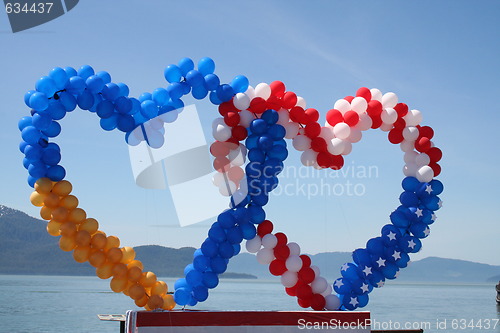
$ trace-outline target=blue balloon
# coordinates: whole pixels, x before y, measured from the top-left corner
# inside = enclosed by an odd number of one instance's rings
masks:
[[[28,116],[24,116],[26,117],[21,118],[18,123],[18,127],[21,132],[25,127],[33,125],[32,124],[32,117]]]
[[[22,130],[21,135],[23,140],[28,143],[33,145],[38,143],[38,142],[42,136],[42,133],[36,127],[32,126],[27,126]]]
[[[399,228],[408,228],[411,222],[407,215],[401,211],[400,210],[396,210],[390,214],[390,219],[391,221],[394,225],[395,226]]]
[[[193,267],[197,270],[201,272],[205,272],[208,268],[210,264],[210,262],[209,258],[203,255],[200,250],[201,255],[194,257],[193,262]]]
[[[77,102],[80,109],[85,110],[89,110],[93,107],[94,103],[94,95],[88,90],[84,90],[77,98]]]
[[[38,179],[35,178],[31,176],[28,176],[27,183],[28,181],[29,186],[33,188],[35,184]]]
[[[374,287],[377,288],[379,288],[383,286],[385,282],[385,278],[383,274],[379,271],[374,269],[371,274],[367,277],[368,282]]]
[[[153,94],[145,92],[147,93],[143,93],[139,96],[139,100],[141,103],[148,100],[152,100],[152,95]]]
[[[61,158],[61,155],[59,151],[55,149],[50,149],[50,148],[44,150],[42,156],[42,162],[46,164],[47,165],[52,166],[56,165],[60,162]]]
[[[167,90],[162,88],[158,88],[153,91],[152,96],[153,100],[158,106],[162,106],[166,104],[170,97]]]
[[[381,232],[381,236],[383,243],[387,246],[396,246],[398,243],[399,238],[402,236],[399,227],[395,226],[396,225],[387,224],[382,228]]]
[[[48,114],[44,113],[35,113],[32,118],[32,125],[38,129],[43,130],[47,129],[50,125],[52,121],[52,119]]]
[[[35,110],[39,111],[43,111],[46,110],[49,104],[49,101],[47,97],[48,96],[43,93],[39,92],[32,93],[29,99],[29,106]]]
[[[351,281],[354,281],[359,279],[363,277],[363,274],[361,270],[356,264],[352,263],[347,263],[342,266],[341,271],[341,275],[345,278]]]
[[[103,87],[102,91],[102,95],[104,99],[111,101],[113,101],[119,97],[120,93],[120,88],[117,84],[113,83],[108,83]]]
[[[208,238],[202,243],[201,248],[201,249],[204,255],[211,258],[216,256],[218,253],[218,248],[217,243],[212,240]]]
[[[110,83],[111,81],[111,77],[109,73],[105,71],[101,71],[96,74],[98,76],[103,80],[104,84]]]
[[[128,114],[132,111],[133,105],[133,104],[132,100],[127,97],[123,96],[120,96],[115,100],[114,105],[115,109],[121,114]]]
[[[118,83],[117,85],[119,88],[119,96],[128,97],[128,96],[130,92],[129,88],[126,84],[122,83]]]
[[[74,76],[77,76],[77,72],[74,68],[70,67],[65,67],[63,70],[65,71],[68,78],[70,78]]]
[[[24,97],[24,101],[27,106],[30,107],[31,107],[29,100],[30,100],[31,95],[32,95],[37,91],[33,90],[29,90],[29,91],[25,93]]]
[[[43,133],[44,134],[49,137],[55,137],[59,135],[61,131],[61,127],[59,123],[55,121],[52,121],[52,122],[48,129],[42,131]]]
[[[413,236],[403,236],[400,240],[398,245],[401,250],[407,253],[416,253],[420,251],[422,245],[420,240],[417,238]]]
[[[198,100],[204,99],[208,94],[208,90],[202,85],[197,86],[193,87],[192,92],[193,97]]]
[[[247,240],[253,239],[256,235],[257,231],[254,225],[248,222],[245,222],[241,223],[240,221],[239,225],[239,229],[240,227],[244,239]]]
[[[97,93],[101,92],[105,85],[105,83],[102,77],[98,75],[93,75],[86,79],[86,85],[88,90],[93,93]]]
[[[180,82],[181,78],[182,78],[182,74],[181,70],[178,66],[174,65],[170,65],[166,67],[164,71],[164,76],[166,80],[170,83],[176,82]]]
[[[28,170],[29,167],[33,161],[27,160],[29,159],[25,158],[23,160],[23,165],[26,170]]]
[[[428,209],[432,211],[435,211],[439,209],[440,207],[440,198],[436,196],[432,195],[422,200],[423,205]]]
[[[241,248],[240,244],[233,244],[233,256],[235,256],[239,254],[241,250]]]
[[[195,269],[191,269],[186,275],[186,279],[187,283],[193,287],[196,286],[200,285],[202,282],[202,272],[199,271]]]
[[[236,244],[241,243],[243,239],[243,235],[241,229],[237,226],[235,226],[228,229],[226,229],[226,233],[227,241],[232,244]]]
[[[28,168],[29,175],[37,179],[44,177],[45,177],[47,170],[47,168],[45,164],[41,162],[34,162],[30,164]]]
[[[199,248],[195,250],[193,254],[193,258],[196,258],[198,256],[202,256],[203,254],[200,248]]]
[[[55,165],[48,168],[47,171],[46,176],[52,180],[53,181],[57,181],[55,182],[62,180],[66,176],[66,172],[64,168],[63,167],[59,165]]]
[[[217,95],[216,91],[211,91],[209,97],[210,101],[212,104],[217,105],[221,104],[222,102]]]
[[[348,294],[350,294],[352,290],[351,282],[348,279],[344,278],[339,278],[333,282],[333,289],[339,294],[343,295]]]
[[[218,76],[214,74],[209,74],[204,76],[204,85],[207,90],[212,91],[216,90],[217,88],[220,84],[220,80]]]
[[[249,86],[249,82],[248,78],[242,75],[238,75],[231,81],[230,85],[235,93],[243,93],[247,90]]]
[[[53,96],[56,91],[58,90],[56,84],[56,83],[51,77],[47,76],[43,76],[36,82],[35,86],[36,90],[40,92],[45,94],[47,96]]]
[[[366,245],[368,252],[373,255],[382,255],[384,252],[384,244],[380,236],[369,240]]]
[[[205,58],[200,59],[198,63],[198,69],[203,76],[205,76],[214,72],[215,68],[215,63],[212,59],[208,57],[203,57]]]
[[[226,240],[226,234],[224,230],[218,222],[214,222],[209,230],[208,235],[210,239],[217,243],[220,243]]]
[[[385,278],[388,279],[395,279],[399,270],[398,266],[395,264],[390,262],[386,262],[386,265],[380,269]]]
[[[369,300],[368,292],[364,294],[356,296],[359,303],[358,302],[358,307],[364,307],[368,304]]]
[[[59,100],[65,110],[69,112],[74,110],[76,108],[77,104],[77,100],[74,96],[67,92],[61,92],[59,95]],[[50,106],[53,107],[53,105]]]
[[[267,110],[262,114],[261,119],[265,120],[267,123],[267,124],[271,125],[276,124],[279,118],[278,112],[274,110],[270,109],[268,110]]]
[[[438,195],[442,193],[444,189],[444,185],[438,180],[437,179],[433,179],[429,184],[431,186],[432,190],[431,194],[434,195]]]
[[[119,115],[115,113],[109,117],[100,119],[100,125],[103,130],[109,131],[114,130],[117,126],[118,117]]]
[[[54,120],[60,120],[64,118],[66,114],[67,113],[65,108],[64,105],[57,100],[52,100],[49,102],[49,106],[46,111],[50,117]]]
[[[183,95],[183,86],[179,83],[177,82],[173,82],[175,83],[171,83],[166,89],[169,95],[172,100],[180,99]]]
[[[63,90],[69,82],[68,77],[66,73],[63,68],[57,67],[52,69],[49,73],[49,77],[51,77],[54,81],[58,90]]]
[[[420,184],[420,182],[414,177],[405,177],[402,182],[402,186],[405,191],[411,191],[415,192]]]
[[[185,278],[178,278],[174,284],[174,288],[176,289],[183,288],[186,290],[191,291],[191,289]]]
[[[265,120],[261,119],[257,118],[259,119],[254,119],[250,124],[250,129],[252,133],[253,134],[260,135],[265,133],[267,129],[267,124]]]
[[[42,150],[40,146],[38,145],[28,145],[28,144],[24,142],[26,145],[24,149],[24,153],[27,160],[35,162],[35,161],[39,161],[42,157]]]
[[[77,95],[83,92],[85,88],[85,80],[79,76],[74,76],[69,79],[69,82],[66,89],[70,94]]]
[[[205,83],[204,77],[199,71],[195,70],[190,70],[186,75],[186,82],[193,87],[196,87],[204,84],[204,81]]]
[[[128,132],[132,131],[135,127],[135,121],[133,117],[133,116],[125,114],[119,114],[117,120],[117,129],[123,132]]]
[[[235,94],[231,86],[227,84],[223,84],[223,85],[218,86],[216,90],[217,97],[218,97],[220,101],[225,102],[230,100]]]
[[[220,243],[218,249],[218,253],[221,258],[230,258],[232,257],[234,253],[234,249],[232,244],[227,241],[224,241]]]
[[[158,114],[158,108],[156,104],[152,101],[151,100],[147,100],[141,103],[141,113],[145,118],[150,119],[155,118]]]
[[[216,287],[218,285],[219,281],[218,275],[213,272],[209,271],[203,273],[203,280],[202,278],[203,285],[207,286],[206,287],[211,289]]]
[[[262,150],[267,152],[268,151],[273,147],[273,140],[271,136],[267,134],[263,134],[263,135],[259,137],[257,142],[258,144],[258,148]]]
[[[212,271],[213,272],[217,274],[221,274],[225,272],[227,268],[227,264],[225,259],[220,257],[215,257],[211,258],[210,266]]]
[[[266,157],[265,153],[261,150],[256,148],[253,148],[248,151],[248,157],[249,161],[255,161],[260,163],[264,163]]]
[[[246,146],[248,150],[255,148],[257,148],[259,136],[252,134],[248,136],[245,142],[245,146]]]
[[[371,267],[372,263],[371,260],[371,256],[367,249],[357,249],[352,253],[353,261],[362,269],[366,268],[364,267],[366,266]]]
[[[191,291],[189,291],[184,288],[176,288],[174,294],[174,302],[182,306],[188,305],[191,299]]]
[[[275,125],[271,125],[268,130],[268,134],[276,141],[278,140],[282,140],[285,136],[286,135],[286,131],[284,127],[283,126],[278,124],[273,124]]]
[[[193,293],[193,297],[199,302],[201,302],[205,301],[208,297],[208,288],[204,286],[201,285],[197,285],[199,286],[194,287],[192,293]]]
[[[419,200],[418,195],[417,197],[416,193],[409,191],[405,191],[400,195],[399,199],[402,205],[408,207],[414,207],[418,206]]]
[[[78,70],[77,75],[81,77],[81,78],[85,80],[91,76],[95,74],[94,70],[91,66],[87,65],[84,65]]]
[[[222,228],[227,229],[231,228],[236,225],[236,220],[233,215],[230,211],[226,211],[218,215],[217,221],[220,225]]]
[[[263,189],[263,190],[259,192],[259,193],[252,197],[252,203],[259,206],[264,206],[268,203],[269,199],[268,194],[270,191]]]
[[[410,258],[408,254],[397,247],[397,251],[400,251],[400,258],[395,261],[395,264],[400,268],[406,268],[410,260]]]
[[[104,100],[98,104],[96,110],[97,115],[101,118],[106,119],[104,118],[108,118],[113,115],[114,111],[114,105],[111,101],[107,100]]]
[[[258,224],[262,223],[265,219],[266,215],[265,212],[261,206],[258,206],[250,204],[248,207],[249,214],[251,223]]]
[[[372,291],[373,287],[369,282],[362,278],[358,278],[356,279],[351,281],[351,283],[352,293],[353,293],[358,296],[361,295],[366,295]]]
[[[410,231],[415,237],[420,238],[420,239],[425,238],[429,235],[430,231],[428,225],[422,222],[415,222],[417,223],[413,223],[410,227]]]
[[[190,71],[194,69],[194,63],[192,59],[186,57],[186,58],[181,59],[178,64],[178,66],[183,76],[187,76],[185,75]]]

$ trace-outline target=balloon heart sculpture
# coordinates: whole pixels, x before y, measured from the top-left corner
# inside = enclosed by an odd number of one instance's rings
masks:
[[[18,124],[23,139],[19,148],[25,156],[23,163],[29,173],[28,182],[35,189],[30,198],[33,205],[41,207],[41,218],[48,220],[47,231],[54,236],[60,236],[59,245],[63,251],[72,251],[76,262],[88,262],[95,267],[97,276],[103,279],[111,278],[111,290],[129,295],[137,305],[150,309],[173,309],[175,304],[192,306],[207,299],[209,290],[219,285],[218,275],[225,271],[230,258],[238,254],[244,238],[248,252],[255,253],[258,261],[269,266],[270,273],[280,277],[288,295],[297,297],[300,306],[317,310],[351,310],[368,304],[368,294],[375,288],[382,287],[386,279],[395,279],[409,261],[409,254],[420,251],[421,240],[429,235],[429,227],[436,219],[434,212],[441,207],[440,195],[444,186],[435,178],[440,172],[441,150],[432,143],[433,131],[429,126],[420,126],[421,113],[400,102],[394,93],[383,94],[377,89],[360,88],[355,95],[338,100],[327,113],[325,127],[318,124],[319,114],[316,109],[307,108],[304,99],[285,89],[283,82],[260,83],[253,89],[245,76],[236,76],[230,84],[222,84],[214,73],[215,63],[209,58],[201,59],[196,70],[192,59],[184,58],[176,65],[169,65],[163,74],[170,85],[142,95],[137,99],[128,96],[129,90],[125,84],[114,84],[107,72],[96,72],[89,66],[83,66],[77,71],[72,68],[56,68],[36,82],[36,89],[26,92],[25,102],[32,109],[31,116],[22,118]],[[166,283],[158,281],[154,273],[144,271],[132,248],[120,246],[119,238],[101,232],[97,220],[88,217],[72,192],[72,184],[65,180],[65,169],[59,165],[61,158],[59,145],[48,141],[62,131],[58,121],[77,107],[96,113],[104,130],[117,129],[126,133],[127,144],[136,145],[143,141],[155,149],[163,145],[164,123],[175,121],[184,105],[181,98],[190,93],[196,99],[208,98],[218,107],[221,117],[213,122],[214,142],[209,149],[215,158],[213,164],[217,172],[213,180],[223,195],[230,196],[230,208],[220,214],[209,230],[207,238],[194,254],[193,262],[185,268],[185,277],[176,281],[174,297],[169,292]],[[377,127],[387,132],[390,143],[401,145],[405,162],[400,205],[390,215],[390,223],[382,227],[380,236],[368,240],[366,247],[353,251],[353,262],[341,266],[341,276],[330,286],[308,255],[301,254],[299,245],[289,241],[284,233],[273,233],[273,224],[267,219],[263,208],[269,200],[269,194],[278,184],[278,176],[288,155],[285,139],[292,139],[294,149],[302,151],[301,162],[308,167],[341,169],[353,143],[361,141],[362,131]]]

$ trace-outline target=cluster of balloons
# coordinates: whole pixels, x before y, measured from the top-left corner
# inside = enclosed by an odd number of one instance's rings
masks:
[[[258,262],[268,265],[271,274],[279,276],[288,294],[297,297],[298,305],[319,310],[353,309],[367,305],[371,289],[383,286],[385,279],[393,279],[408,263],[410,254],[421,249],[420,239],[429,236],[429,225],[436,220],[434,212],[442,206],[438,196],[444,188],[435,178],[440,172],[441,150],[433,145],[433,128],[420,125],[422,117],[418,110],[411,110],[392,93],[383,94],[377,89],[360,88],[355,95],[338,100],[327,114],[324,126],[319,125],[319,111],[307,107],[303,98],[287,90],[283,82],[261,83],[253,88],[246,77],[238,75],[228,84],[222,84],[214,73],[215,63],[209,58],[200,59],[196,70],[192,59],[184,58],[176,65],[169,65],[164,71],[167,87],[144,93],[137,99],[128,96],[129,91],[125,83],[114,84],[107,72],[95,73],[91,66],[83,66],[77,71],[72,68],[56,68],[36,82],[35,89],[26,93],[25,102],[32,109],[31,116],[22,118],[19,123],[22,139],[20,150],[25,156],[23,163],[29,173],[28,182],[36,190],[32,195],[32,203],[41,207],[41,216],[49,221],[47,229],[51,235],[60,236],[61,249],[72,252],[77,262],[90,261],[100,278],[111,278],[111,289],[125,293],[147,309],[171,309],[176,305],[194,305],[207,299],[209,289],[215,288],[231,257],[239,254],[244,238],[248,252],[256,253]],[[167,294],[167,286],[151,272],[144,272],[132,249],[127,247],[119,248],[118,238],[103,233],[94,219],[87,219],[76,198],[69,194],[64,168],[59,164],[61,157],[59,146],[49,140],[61,132],[58,120],[77,107],[96,113],[104,130],[117,129],[124,132],[127,144],[134,145],[144,141],[154,149],[163,146],[164,123],[175,122],[184,105],[181,97],[190,94],[196,99],[208,98],[216,105],[221,116],[213,121],[212,131],[214,141],[210,148],[216,173],[213,180],[222,195],[230,197],[229,209],[221,213],[208,232],[208,237],[194,255],[192,263],[185,268],[185,277],[176,281],[174,297]],[[390,143],[400,144],[405,160],[401,205],[390,216],[391,223],[383,226],[381,236],[368,240],[366,248],[353,251],[353,262],[344,264],[341,269],[342,277],[330,285],[307,255],[301,254],[299,245],[289,241],[284,233],[272,233],[274,226],[267,218],[263,207],[269,202],[269,194],[278,184],[278,176],[288,155],[285,139],[291,139],[294,148],[302,152],[301,161],[306,166],[339,170],[344,164],[344,156],[351,152],[352,144],[361,140],[362,131],[377,127],[387,132]]]

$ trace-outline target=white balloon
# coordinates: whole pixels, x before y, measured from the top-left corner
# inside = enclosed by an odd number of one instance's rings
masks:
[[[261,239],[257,234],[253,239],[247,240],[246,244],[246,248],[249,253],[256,253],[260,250],[262,245],[261,240]]]
[[[362,133],[361,130],[355,128],[351,128],[351,132],[348,138],[347,137],[347,141],[352,142],[350,143],[355,143],[360,141],[362,137]]]
[[[246,177],[242,177],[244,178],[240,181],[240,188],[235,191],[232,196],[232,200],[230,202],[230,207],[233,208],[237,207],[244,200],[245,200],[248,194],[248,191],[245,186],[245,188],[243,188],[247,183]]]
[[[289,247],[290,251],[290,255],[300,255],[300,251],[301,251],[300,247],[297,243],[293,242],[291,242],[286,245]]]
[[[403,172],[405,176],[410,177],[415,177],[418,169],[419,168],[415,165],[417,164],[406,164],[403,168]]]
[[[282,109],[278,111],[278,114],[279,118],[277,123],[283,126],[289,122],[289,113],[286,109]]]
[[[358,123],[354,127],[362,131],[365,131],[371,128],[373,122],[371,118],[367,113],[362,113],[364,114],[360,114]]]
[[[255,118],[254,114],[247,110],[242,110],[244,111],[239,112],[240,117],[240,121],[239,124],[244,127],[247,128],[251,125],[250,124]]]
[[[392,108],[384,108],[382,111],[381,116],[382,122],[388,124],[395,124],[393,123],[397,121],[398,115],[396,110]]]
[[[400,149],[404,152],[406,152],[413,151],[414,147],[414,141],[409,141],[405,140],[400,143]]]
[[[281,282],[284,287],[289,288],[290,288],[296,285],[298,281],[298,275],[296,272],[286,271],[281,277]]]
[[[328,286],[328,283],[326,279],[322,277],[319,276],[314,279],[314,280],[311,284],[312,289],[313,293],[320,294],[326,290]]]
[[[224,196],[230,196],[235,192],[237,188],[235,183],[229,180],[227,180],[227,182],[220,187],[219,188],[219,192]]]
[[[260,97],[266,100],[270,97],[271,93],[271,89],[269,85],[265,83],[259,83],[255,88],[255,95],[256,97]]]
[[[351,106],[349,102],[344,99],[340,99],[336,101],[333,108],[339,111],[343,114],[346,112],[351,110]]]
[[[245,92],[245,95],[247,95],[251,101],[254,97],[255,99],[255,89],[251,86],[249,86]]]
[[[292,144],[295,149],[299,151],[304,151],[310,148],[311,146],[311,139],[308,137],[304,135],[299,135],[292,139]]]
[[[328,284],[328,286],[326,290],[322,293],[321,294],[322,296],[327,297],[327,296],[332,294],[333,290],[332,285]]]
[[[164,127],[164,122],[161,117],[156,117],[148,121],[149,126],[154,130],[159,130],[159,129]],[[173,112],[171,111],[170,111],[168,112]]]
[[[404,156],[404,160],[406,164],[414,164],[415,162],[415,160],[418,155],[418,154],[416,151],[412,150],[410,151],[405,152]]]
[[[273,249],[269,248],[263,248],[259,250],[256,255],[257,260],[260,264],[267,265],[268,265],[275,259]]]
[[[416,126],[420,124],[422,122],[423,118],[421,112],[417,110],[411,110],[402,118],[405,120],[406,124],[406,126]]]
[[[342,155],[347,155],[351,153],[352,151],[352,143],[348,141],[344,141],[344,152],[343,150]]]
[[[326,304],[325,305],[325,307],[326,309],[331,311],[339,309],[341,304],[339,297],[335,295],[332,294],[325,297]]]
[[[276,236],[272,234],[266,234],[262,239],[262,245],[264,248],[268,248],[272,249],[277,245],[278,241]]]
[[[382,98],[382,104],[383,108],[393,108],[397,105],[398,101],[398,98],[396,94],[392,92],[387,92],[389,93],[384,94]]]
[[[429,182],[433,179],[434,175],[432,168],[427,165],[426,165],[419,168],[416,173],[416,178],[421,182]]]
[[[382,123],[382,125],[380,127],[381,130],[385,132],[388,132],[389,131],[394,127],[393,124]]]
[[[418,138],[419,134],[419,132],[418,128],[413,126],[409,126],[404,128],[402,133],[405,140],[410,141],[414,141]]]
[[[333,139],[335,136],[333,132],[333,128],[331,127],[321,127],[321,130],[319,136],[326,140],[327,142]]]
[[[292,139],[298,135],[299,131],[299,126],[298,124],[293,122],[286,123],[288,124],[283,125],[286,131],[285,138],[290,139]]]
[[[293,272],[297,272],[302,268],[303,264],[302,259],[297,255],[290,255],[287,259],[285,263],[287,270]]]
[[[372,97],[371,99],[374,100],[376,100],[380,102],[382,101],[382,94],[380,90],[375,88],[370,89],[370,90]]]
[[[225,183],[225,179],[224,174],[219,172],[215,172],[212,177],[212,181],[215,186],[219,187],[223,184]]]
[[[424,153],[420,153],[422,154],[418,154],[415,159],[415,164],[416,162],[417,167],[422,167],[428,165],[429,165],[430,161],[430,157],[426,154]]]
[[[350,102],[352,110],[358,113],[359,114],[366,112],[368,105],[367,101],[364,98],[360,97],[356,97]]]
[[[312,150],[313,149],[308,149],[301,154],[301,161],[304,166],[312,166],[317,165],[316,159],[318,153]]]
[[[240,145],[237,149],[231,150],[228,156],[228,158],[233,166],[241,166],[245,163],[246,157],[246,147],[240,144]]]
[[[320,275],[320,268],[318,266],[312,265],[309,267],[314,271],[315,275],[315,276],[319,277]]]
[[[220,125],[225,125],[224,118],[220,117],[218,117],[214,119],[212,123],[212,130],[214,130]]]
[[[232,135],[231,129],[229,126],[220,124],[213,130],[213,136],[217,141],[221,141],[223,142],[228,140]]]
[[[239,110],[247,110],[250,105],[250,99],[246,94],[242,93],[237,93],[234,97],[233,102],[234,106]]]
[[[328,142],[327,148],[330,154],[334,155],[338,155],[342,154],[345,148],[345,141],[338,138],[334,138]]]
[[[337,137],[344,140],[348,138],[350,134],[351,130],[351,129],[347,123],[341,122],[342,123],[337,123],[333,128],[333,132],[335,135]]]
[[[296,106],[303,107],[301,108],[306,109],[306,102],[304,98],[299,96],[297,98]]]
[[[178,110],[173,110],[162,114],[159,117],[163,122],[168,123],[172,123],[176,120],[177,120],[179,114]]]

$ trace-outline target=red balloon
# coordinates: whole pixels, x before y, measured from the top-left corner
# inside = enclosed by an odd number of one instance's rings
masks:
[[[327,122],[332,126],[335,126],[337,123],[344,122],[344,118],[341,112],[335,109],[332,109],[327,112],[326,117]]]
[[[394,124],[393,123],[394,127],[394,128],[403,130],[406,126],[406,121],[402,118],[398,118]]]
[[[389,130],[388,137],[389,141],[394,144],[398,144],[402,142],[404,139],[403,134],[403,130],[398,128],[393,128],[390,132]]]
[[[344,122],[348,124],[351,127],[355,126],[359,121],[359,115],[357,112],[353,111],[347,111],[344,115]]]
[[[327,150],[327,144],[325,140],[321,137],[316,137],[311,140],[311,147],[314,151],[319,152],[326,152]]]
[[[266,110],[270,109],[275,110],[280,110],[282,106],[282,101],[277,97],[273,95],[271,95],[266,102],[266,106],[265,108]]]
[[[297,301],[300,307],[301,306],[303,308],[309,308],[311,305],[311,299],[304,299],[298,298]]]
[[[432,163],[432,161],[429,165],[429,167],[431,167],[434,173],[434,177],[437,177],[441,172],[441,166],[437,163]]]
[[[395,109],[397,113],[399,118],[403,117],[407,114],[409,109],[407,105],[404,103],[399,103],[393,108]]]
[[[369,89],[365,87],[362,87],[357,90],[356,95],[357,97],[361,97],[363,98],[368,102],[370,101],[372,97],[370,89]]]
[[[380,115],[382,112],[382,105],[379,101],[375,100],[372,100],[368,103],[367,112],[370,116],[376,115]]]
[[[431,147],[431,142],[429,138],[425,137],[421,137],[421,138],[415,141],[415,149],[420,152],[424,152],[428,151]]]
[[[234,127],[238,125],[240,121],[240,116],[238,112],[230,111],[229,112],[228,111],[224,117],[224,120],[227,125],[231,127]]]
[[[270,263],[269,268],[270,273],[275,276],[280,276],[287,271],[286,265],[284,260],[275,259]]]
[[[286,245],[288,242],[287,236],[284,233],[280,232],[279,232],[274,235],[276,236],[278,241],[278,245]]]
[[[424,127],[419,127],[419,137],[426,137],[430,139],[434,136],[434,132],[432,128],[428,126],[422,126]]]
[[[332,165],[333,161],[333,155],[332,155],[328,152],[319,152],[317,156],[317,162],[320,167],[324,168],[328,168]]]
[[[344,165],[344,159],[342,155],[331,155],[333,156],[333,160],[331,165],[330,168],[334,170],[338,170],[342,168]]]
[[[261,238],[270,233],[273,231],[273,224],[272,222],[268,220],[265,220],[257,226],[257,233]]]
[[[310,122],[312,123],[307,124],[304,130],[304,131],[306,135],[307,136],[312,139],[316,137],[320,134],[321,130],[321,126],[319,123],[315,122]]]
[[[290,296],[296,296],[296,290],[295,285],[294,287],[286,288],[285,289],[286,293]]]
[[[257,114],[262,114],[266,109],[266,102],[263,98],[259,97],[255,97],[250,103],[250,105],[248,109],[250,111]]]
[[[295,106],[297,102],[297,97],[295,93],[290,91],[287,92],[286,91],[282,97],[282,104],[283,108],[289,109]]]
[[[271,89],[271,94],[279,98],[283,98],[282,97],[285,93],[286,88],[284,83],[280,81],[274,81],[269,85]]]
[[[344,100],[348,101],[350,104],[354,98],[354,96],[347,96],[343,98],[345,99]]]
[[[210,150],[211,154],[216,157],[224,157],[228,155],[230,151],[230,148],[228,144],[224,142],[216,141],[211,145]]]
[[[294,122],[296,122],[304,124],[308,122],[308,118],[303,108],[298,106],[294,106],[296,107],[291,108],[289,113],[290,115],[290,119]]]
[[[248,130],[244,127],[239,125],[232,128],[232,137],[237,140],[240,141],[245,140],[248,134],[247,131]]]
[[[216,157],[214,160],[213,165],[214,169],[220,172],[226,172],[228,171],[230,166],[229,164],[230,162],[228,158],[226,157]]]
[[[317,122],[319,119],[319,113],[317,109],[311,108],[309,108],[305,110],[305,114],[308,116],[309,120],[309,122]]]
[[[315,277],[315,273],[313,269],[309,267],[303,267],[298,273],[298,275],[299,279],[303,281],[304,283],[308,284],[314,281]]]
[[[234,105],[232,100],[230,100],[220,104],[218,108],[219,112],[222,116],[225,116],[228,112],[233,111],[237,111],[236,107]]]
[[[442,156],[442,152],[439,148],[435,147],[431,147],[426,153],[430,158],[431,162],[437,162],[441,160]]]
[[[302,258],[302,263],[303,263],[302,267],[310,267],[311,263],[312,262],[310,257],[308,255],[302,254],[304,255],[300,255],[301,260]]]
[[[314,310],[319,311],[324,310],[326,303],[326,301],[324,297],[320,294],[313,294],[313,295],[311,299],[311,306]]]
[[[288,246],[284,245],[277,245],[274,249],[274,254],[276,258],[281,260],[285,260],[289,257],[290,253],[290,250]]]
[[[312,297],[312,289],[310,285],[306,284],[302,284],[298,286],[297,286],[296,290],[297,296],[298,298],[305,299],[311,299]]]

